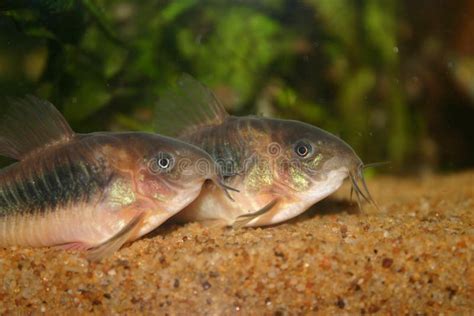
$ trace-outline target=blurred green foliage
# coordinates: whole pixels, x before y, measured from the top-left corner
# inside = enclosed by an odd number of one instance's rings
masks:
[[[231,112],[240,115],[257,113],[307,121],[341,136],[368,162],[390,160],[393,170],[452,168],[474,165],[474,138],[465,117],[473,112],[474,62],[469,49],[450,41],[452,35],[443,31],[443,26],[465,30],[455,17],[471,7],[462,1],[446,17],[443,0],[439,6],[391,0],[384,1],[318,0],[203,1],[195,0],[166,1],[96,0],[7,0],[0,3],[0,94],[6,95],[36,94],[51,101],[60,108],[77,131],[86,132],[98,130],[153,130],[153,109],[160,94],[171,87],[183,72],[189,73],[210,86]],[[430,33],[425,32],[436,19],[422,19],[428,7],[441,25]],[[451,113],[449,124],[443,121],[445,111]]]

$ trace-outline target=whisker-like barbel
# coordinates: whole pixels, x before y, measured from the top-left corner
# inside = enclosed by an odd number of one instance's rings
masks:
[[[358,206],[360,211],[361,210],[363,209],[362,206],[361,199],[360,197],[362,194],[359,187],[358,186],[357,181],[352,173],[350,173],[350,179],[352,184],[352,188],[351,193],[354,192],[355,192]]]
[[[363,179],[363,175],[361,174],[360,169],[359,170],[356,175],[355,177],[354,175],[354,180],[353,182],[355,186],[356,191],[361,195],[366,202],[371,203],[371,201],[367,195],[363,192],[359,185],[358,181]]]
[[[362,172],[362,169],[360,169],[359,172],[361,181],[364,189],[366,193],[370,203],[374,205],[379,211],[380,209],[378,205],[373,198],[370,192],[366,183],[365,178]]]
[[[229,192],[230,191],[239,193],[241,191],[239,190],[234,188],[227,185],[223,182],[224,181],[220,179],[216,181],[216,183],[224,192],[228,199],[229,199],[233,202],[235,201],[234,199]]]
[[[386,161],[384,162],[378,162],[365,164],[361,167],[364,169],[371,168],[375,168],[388,165],[392,163],[390,161]]]
[[[363,170],[365,169],[365,165],[361,164],[356,170],[355,173],[351,172],[350,177],[352,183],[351,194],[351,201],[352,199],[352,192],[355,191],[358,199],[359,208],[362,209],[360,203],[360,195],[367,202],[375,206],[379,210],[381,210],[373,198],[369,190],[363,174]],[[359,184],[359,180],[362,184],[362,189]]]

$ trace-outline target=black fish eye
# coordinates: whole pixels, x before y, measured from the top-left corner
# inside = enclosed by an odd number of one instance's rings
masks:
[[[312,152],[313,150],[312,145],[307,142],[301,141],[300,143],[299,141],[295,147],[295,152],[299,157],[304,158],[308,157]]]
[[[160,153],[156,159],[156,163],[159,169],[166,171],[171,169],[172,168],[174,164],[174,160],[173,158],[170,154],[166,153]]]
[[[158,160],[158,164],[160,168],[165,169],[166,169],[170,166],[171,162],[170,159],[166,158],[162,158]]]

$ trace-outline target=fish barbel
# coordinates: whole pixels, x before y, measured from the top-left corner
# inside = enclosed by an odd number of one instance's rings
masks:
[[[203,185],[208,179],[216,182],[218,186],[225,187],[211,157],[198,147],[160,135],[140,132],[75,134],[61,115],[51,103],[33,97],[21,99],[9,99],[10,107],[0,124],[0,155],[13,158],[19,161],[0,171],[0,246],[28,246],[32,247],[57,246],[67,249],[89,250],[90,259],[99,259],[113,253],[123,245],[148,233],[192,202],[199,194]]]
[[[163,95],[156,107],[156,126],[157,132],[178,138],[200,147],[209,153],[220,166],[227,184],[239,190],[240,194],[234,194],[235,203],[230,203],[214,186],[207,186],[198,198],[174,218],[179,221],[202,221],[231,226],[260,226],[276,224],[297,216],[319,201],[336,191],[348,176],[351,180],[359,202],[361,197],[374,204],[365,183],[362,172],[364,165],[351,147],[339,138],[321,129],[302,122],[267,118],[254,116],[240,117],[230,116],[209,89],[188,75],[184,75],[178,82],[178,89]]]

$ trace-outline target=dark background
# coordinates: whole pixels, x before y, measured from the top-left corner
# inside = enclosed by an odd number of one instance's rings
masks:
[[[474,167],[474,2],[467,0],[450,1],[346,0],[270,0],[212,1],[190,0],[169,1],[63,0],[2,0],[0,4],[0,95],[34,94],[51,101],[60,109],[78,132],[105,130],[153,130],[153,109],[159,95],[170,88],[184,71],[210,86],[231,112],[239,115],[258,114],[306,121],[335,133],[351,144],[366,162],[391,161],[388,171],[404,174],[456,170]]]

